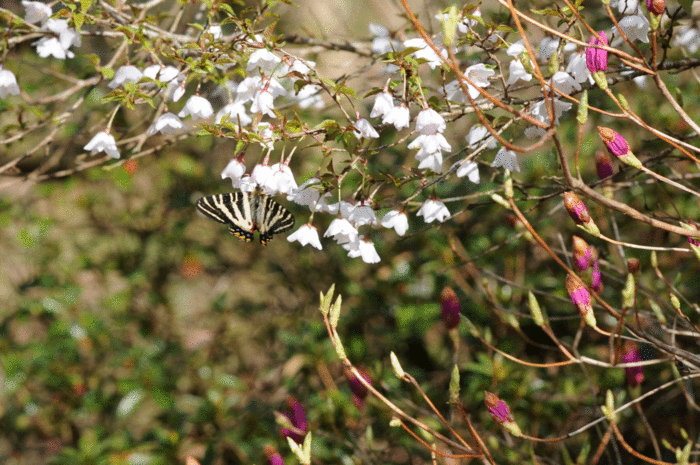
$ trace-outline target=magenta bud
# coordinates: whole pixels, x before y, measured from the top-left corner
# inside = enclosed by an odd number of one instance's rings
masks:
[[[591,288],[596,294],[600,294],[603,288],[602,275],[599,265],[598,261],[594,261],[592,266],[591,283]]]
[[[579,279],[570,274],[567,274],[565,286],[574,304],[586,323],[593,327],[596,327],[596,322],[592,307],[590,295],[588,291]]]
[[[646,4],[647,6],[648,11],[656,15],[659,15],[663,14],[665,7],[665,1],[663,0],[647,0]]]
[[[610,128],[602,127],[597,127],[600,136],[610,153],[617,157],[625,156],[629,151],[629,147],[624,137]]]
[[[631,340],[626,340],[623,347],[622,363],[632,363],[641,362],[642,360],[637,343]],[[625,370],[628,384],[633,387],[637,386],[643,382],[644,378],[643,371],[641,366],[637,366],[633,367],[625,367]]]
[[[297,443],[302,444],[307,431],[307,422],[305,412],[302,406],[294,397],[290,396],[287,401],[287,405],[288,413],[284,414],[289,420],[294,428],[293,430],[285,428],[281,428],[281,434],[286,437],[289,437]]]
[[[284,465],[284,462],[280,454],[276,450],[275,448],[269,445],[265,445],[263,448],[263,451],[268,461],[269,465]]]
[[[344,370],[344,374],[348,382],[352,395],[353,402],[358,409],[362,407],[364,399],[366,398],[369,392],[367,387],[362,383],[350,369],[346,367]],[[372,380],[367,370],[360,368],[358,371],[362,377],[368,384],[372,385]]]
[[[584,203],[579,199],[577,195],[571,192],[564,192],[564,204],[567,211],[575,223],[579,225],[583,225],[591,220],[590,216]]]
[[[610,158],[606,153],[601,150],[596,152],[595,159],[596,168],[598,176],[601,180],[605,179],[613,175],[614,173],[612,162]]]
[[[587,47],[585,52],[586,58],[586,64],[588,69],[592,74],[600,71],[606,71],[608,58],[607,57],[608,53],[606,50],[593,47]],[[608,41],[604,31],[600,31],[599,35],[601,40],[599,40],[594,36],[589,40],[589,44],[594,45],[608,45]]]
[[[696,246],[700,246],[700,241],[697,239],[693,237],[688,236],[688,240],[691,245]],[[698,230],[698,225],[692,220],[688,220],[688,225],[689,225],[691,229]]]
[[[581,238],[577,236],[573,236],[573,248],[575,267],[579,272],[587,270],[593,260],[592,252],[586,241]]]
[[[450,286],[445,287],[440,296],[442,312],[442,317],[448,330],[454,329],[459,325],[460,319],[461,308],[459,300],[455,292]]]
[[[489,412],[493,419],[505,428],[512,434],[515,436],[519,436],[522,434],[511,413],[508,405],[495,394],[485,391],[485,403]]]

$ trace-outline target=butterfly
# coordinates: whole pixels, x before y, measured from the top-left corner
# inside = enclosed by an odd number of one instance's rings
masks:
[[[265,245],[274,235],[290,230],[295,224],[294,215],[268,195],[257,189],[252,192],[236,192],[203,197],[198,200],[196,205],[198,210],[208,217],[218,222],[229,225],[229,231],[239,239],[249,242],[253,240],[255,230],[259,231],[259,239],[261,244]]]

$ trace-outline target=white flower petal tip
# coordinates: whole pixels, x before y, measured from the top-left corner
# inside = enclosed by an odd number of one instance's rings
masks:
[[[322,246],[319,237],[318,232],[315,227],[308,224],[304,224],[296,231],[287,237],[287,240],[290,242],[298,241],[302,246],[310,245],[318,249],[318,250],[322,250]]]

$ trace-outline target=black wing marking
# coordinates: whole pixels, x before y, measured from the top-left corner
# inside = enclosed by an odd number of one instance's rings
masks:
[[[243,192],[233,192],[235,193],[213,195],[199,199],[197,203],[197,208],[206,216],[220,223],[229,224],[229,231],[238,238],[248,242],[252,240],[255,226],[252,216],[252,211],[249,193]]]
[[[290,230],[295,224],[294,216],[284,207],[267,195],[257,191],[251,193],[239,192],[202,197],[197,203],[197,208],[206,216],[218,222],[229,225],[229,231],[238,238],[247,242],[252,241],[256,228],[260,233],[260,241],[264,246],[276,234]]]
[[[295,217],[287,209],[267,195],[259,194],[256,204],[256,226],[260,233],[260,241],[264,246],[275,235],[289,230],[295,225]]]

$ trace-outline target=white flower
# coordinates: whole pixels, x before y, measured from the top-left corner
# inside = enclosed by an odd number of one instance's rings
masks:
[[[417,216],[423,216],[426,223],[430,223],[436,220],[443,222],[450,217],[450,214],[444,203],[439,200],[431,197],[430,199],[426,200],[417,213]]]
[[[444,132],[446,125],[444,118],[434,110],[429,108],[418,113],[416,120],[416,131],[420,134],[427,135],[431,135]]]
[[[289,68],[289,72],[297,72],[305,76],[307,76],[311,69],[317,64],[312,61],[305,61],[298,58],[294,58],[294,60]]]
[[[311,178],[298,187],[296,192],[287,196],[287,201],[292,201],[300,205],[306,206],[313,209],[319,200],[320,196],[320,192],[319,188],[321,184],[319,178]]]
[[[221,174],[221,179],[229,178],[232,182],[234,188],[240,188],[241,179],[245,173],[246,169],[245,165],[238,159],[234,157],[227,165],[224,169]]]
[[[451,151],[451,147],[443,135],[439,133],[435,134],[429,135],[420,135],[408,145],[408,149],[420,149],[416,155],[417,158],[421,158],[428,155],[444,151]]]
[[[419,151],[416,155],[416,159],[420,162],[418,168],[419,169],[429,169],[436,173],[442,173],[443,169],[443,160],[442,153],[438,151],[434,153],[422,153]]]
[[[27,1],[23,0],[22,3],[26,11],[25,20],[30,23],[42,23],[48,19],[52,15],[52,10],[50,6],[44,3],[36,1]]]
[[[236,124],[240,122],[241,126],[245,126],[249,125],[252,121],[251,117],[246,114],[244,105],[240,102],[236,103],[230,103],[226,105],[217,112],[215,120],[218,124],[225,115],[228,118],[224,121],[230,121]]]
[[[103,151],[111,157],[116,159],[120,158],[120,154],[116,146],[115,140],[113,136],[103,131],[96,134],[87,145],[84,146],[84,150],[88,150],[93,154]]]
[[[356,228],[345,218],[335,218],[331,223],[324,235],[324,237],[331,237],[339,243],[353,242],[357,240],[358,232]]]
[[[274,97],[268,89],[262,89],[257,92],[253,98],[253,102],[250,108],[251,113],[261,113],[269,116],[275,119],[276,115],[272,110],[274,109]]]
[[[263,79],[259,76],[253,76],[251,77],[247,77],[242,81],[238,85],[236,92],[236,103],[244,103],[248,101],[253,99]]]
[[[430,47],[427,44],[423,38],[415,38],[404,41],[403,45],[407,48],[416,48],[420,49],[410,54],[415,58],[428,60],[427,61],[428,66],[432,69],[443,64],[437,53]],[[441,52],[442,56],[446,56],[447,54],[446,50],[442,48]],[[440,43],[440,41],[436,41],[436,43]]]
[[[185,129],[185,125],[182,122],[179,117],[172,113],[168,112],[163,114],[158,118],[154,124],[149,130],[148,134],[153,135],[159,132],[166,134],[176,134],[181,130]]]
[[[370,114],[370,117],[384,117],[390,111],[394,108],[393,98],[391,94],[387,92],[383,91],[383,92],[376,94],[375,101],[374,105]]]
[[[567,73],[562,71],[558,71],[551,77],[554,88],[558,90],[567,95],[570,95],[574,90],[578,92],[581,88],[580,84],[572,77]]]
[[[246,174],[240,178],[239,182],[237,183],[232,179],[234,187],[238,187],[242,192],[251,192],[255,190],[258,186],[253,180],[250,175]]]
[[[497,153],[495,158],[490,167],[504,167],[511,171],[520,171],[520,169],[517,158],[515,152],[501,148]]]
[[[359,118],[354,125],[355,129],[353,132],[358,139],[363,138],[377,138],[380,136],[377,132],[373,127],[369,121],[363,118]]]
[[[268,73],[273,70],[281,61],[281,59],[267,49],[263,48],[255,51],[251,54],[246,69],[249,71],[253,71],[257,66],[261,70]]]
[[[480,124],[476,124],[471,127],[466,139],[468,143],[469,148],[476,148],[477,145],[481,144],[485,141],[487,141],[487,148],[492,149],[496,147],[496,141],[494,137],[490,135],[488,129],[484,126]]]
[[[272,173],[272,168],[267,165],[263,165],[257,164],[254,168],[251,175],[252,180],[262,189],[267,189],[270,191],[276,191],[276,184],[273,178]]]
[[[534,104],[530,107],[530,111],[533,117],[545,123],[549,124],[549,116],[544,99]],[[555,125],[559,125],[559,119],[562,115],[564,113],[569,110],[573,105],[569,102],[565,102],[555,98],[554,101]]]
[[[20,90],[15,75],[9,70],[0,68],[0,98],[5,98],[9,95],[20,95]]]
[[[175,68],[171,66],[163,66],[156,64],[149,66],[143,71],[143,76],[162,82],[170,82],[178,75],[179,71]]]
[[[385,27],[374,23],[369,23],[369,31],[376,37],[372,41],[372,45],[371,45],[373,53],[377,55],[382,55],[391,52],[392,50],[399,51],[403,50],[403,45],[398,41],[391,38],[389,30]]]
[[[479,174],[478,167],[477,163],[470,161],[464,161],[462,162],[458,162],[459,165],[456,172],[457,176],[461,178],[462,177],[467,176],[470,181],[478,185],[480,180]]]
[[[690,54],[694,54],[700,47],[700,35],[697,30],[691,27],[687,26],[681,26],[676,29],[674,37],[674,44],[679,45],[685,48]]]
[[[321,87],[317,85],[313,84],[304,86],[295,96],[297,101],[300,108],[304,109],[312,107],[318,109],[323,108],[324,104],[320,93]]]
[[[322,250],[322,246],[316,228],[309,224],[304,224],[296,231],[287,237],[287,240],[290,242],[298,241],[302,246],[309,244],[318,249],[318,250]]]
[[[533,76],[527,72],[525,68],[519,59],[515,58],[510,62],[509,69],[509,76],[507,84],[510,85],[520,80],[527,82],[531,80]]]
[[[57,37],[45,37],[34,43],[37,48],[37,52],[41,57],[45,58],[49,56],[53,56],[58,59],[73,58],[74,54],[68,49],[73,45],[80,46],[81,42],[80,35],[73,29],[68,27],[68,22],[64,20],[48,19],[42,26],[41,30],[50,31],[59,36]]]
[[[254,132],[258,134],[262,139],[259,143],[264,147],[268,149],[272,149],[274,144],[274,134],[271,128],[269,123],[265,122],[260,122]]]
[[[617,6],[619,13],[625,15],[629,15],[633,14],[637,11],[638,7],[638,0],[619,0],[610,3],[612,7]]]
[[[381,221],[381,225],[386,228],[393,228],[398,235],[403,236],[408,229],[408,220],[407,216],[404,211],[391,210],[383,217]]]
[[[521,39],[516,42],[512,44],[507,48],[506,53],[506,54],[510,56],[515,57],[519,56],[523,51],[527,51],[524,45],[524,41],[525,40]]]
[[[185,84],[184,79],[183,81],[179,86],[175,87],[173,91],[172,92],[172,101],[175,102],[179,101],[182,96],[184,95],[185,91]],[[167,89],[171,89],[170,85]]]
[[[116,72],[114,77],[108,85],[108,87],[115,90],[118,86],[123,85],[127,82],[137,82],[143,77],[143,73],[139,69],[134,66],[130,65],[126,65],[120,67]]]
[[[492,69],[487,68],[485,64],[481,63],[466,68],[464,75],[472,81],[476,87],[484,88],[489,86],[489,77],[494,76],[496,72]],[[467,84],[469,94],[473,99],[479,96],[479,91],[474,88],[471,84]]]
[[[552,54],[555,53],[559,45],[559,38],[553,38],[546,36],[541,40],[539,47],[539,58],[543,61],[547,62]]]
[[[574,53],[570,55],[569,62],[566,68],[566,72],[570,74],[577,82],[582,83],[589,79],[590,73],[586,65],[585,52],[581,52],[579,53]]]
[[[210,118],[213,114],[213,109],[209,101],[202,97],[196,95],[190,97],[187,101],[183,109],[179,112],[178,116],[181,118],[191,114],[193,120]]]
[[[354,209],[349,213],[348,220],[357,227],[370,224],[376,224],[377,221],[375,212],[370,205],[365,205],[361,202],[356,205]]]
[[[222,34],[222,29],[221,25],[211,25],[209,29],[209,33],[211,33],[213,37],[214,40],[217,40],[221,38]]]
[[[277,192],[290,195],[297,191],[298,187],[291,170],[287,164],[275,163],[271,168],[273,181],[277,188]]]
[[[392,108],[384,117],[382,121],[383,124],[393,124],[397,130],[400,130],[409,127],[409,122],[410,116],[408,108],[402,103],[400,106]]]
[[[649,39],[648,35],[650,30],[650,24],[645,15],[639,13],[636,15],[623,17],[618,23],[619,27],[631,41],[638,40],[643,43],[649,43]],[[611,34],[622,40],[621,36],[618,32],[617,28],[613,27],[611,31]],[[617,43],[617,40],[616,43],[610,45],[614,47]]]
[[[370,264],[377,263],[381,260],[377,253],[374,244],[369,239],[363,236],[359,236],[356,241],[344,244],[343,246],[348,252],[348,256],[352,258],[361,257],[364,262]]]

